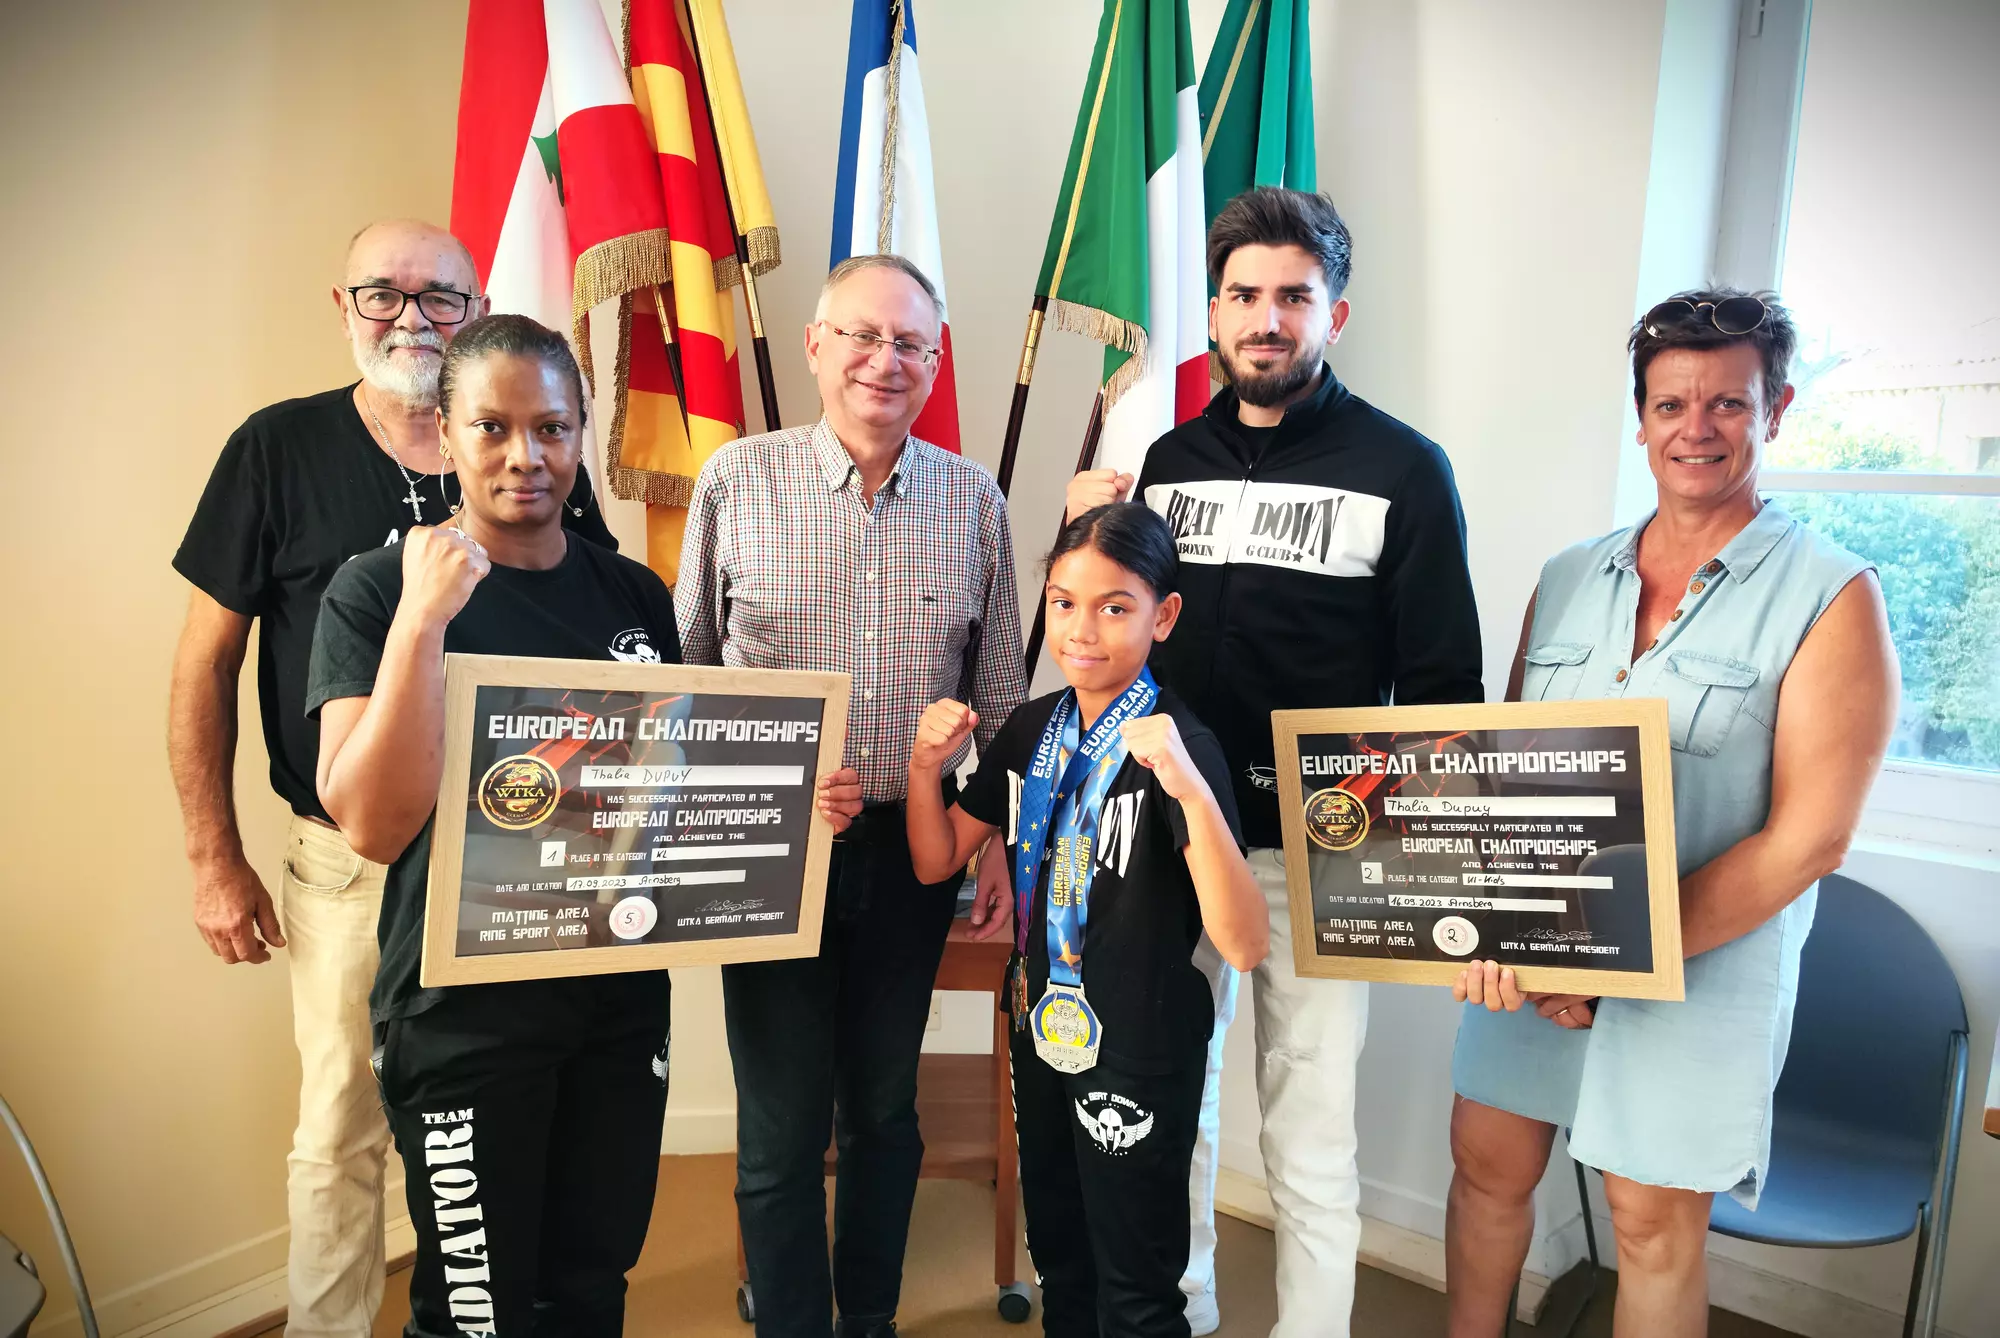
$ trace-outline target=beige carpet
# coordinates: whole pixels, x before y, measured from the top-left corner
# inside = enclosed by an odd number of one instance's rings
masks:
[[[632,1275],[626,1329],[633,1335],[673,1334],[692,1338],[748,1338],[751,1329],[737,1318],[732,1189],[733,1157],[664,1157],[652,1229],[641,1262]],[[909,1338],[1003,1338],[1040,1333],[1039,1312],[1024,1326],[1008,1325],[997,1315],[992,1274],[992,1190],[969,1182],[926,1180],[920,1185],[912,1225],[899,1328]],[[1222,1216],[1219,1226],[1218,1273],[1223,1322],[1218,1338],[1266,1338],[1275,1319],[1272,1236],[1262,1229]],[[1353,1338],[1421,1338],[1444,1331],[1444,1296],[1421,1286],[1363,1267],[1358,1278]],[[375,1338],[395,1338],[408,1316],[407,1273],[391,1275]],[[1577,1338],[1609,1338],[1615,1274],[1609,1274],[1575,1332]],[[1788,1338],[1780,1330],[1719,1310],[1713,1312],[1710,1338]],[[1023,1273],[1029,1268],[1024,1244],[1018,1255]],[[1518,1335],[1535,1335],[1537,1329],[1516,1325]]]

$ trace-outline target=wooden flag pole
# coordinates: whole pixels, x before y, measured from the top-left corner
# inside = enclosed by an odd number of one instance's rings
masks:
[[[724,203],[742,280],[766,431],[777,431],[781,425],[772,364],[753,273],[747,237],[738,226],[736,204],[721,142],[714,94],[696,30],[701,26],[694,10],[690,5],[688,42],[701,82],[710,124],[711,140],[724,187]]]
[[[1104,394],[1101,388],[1096,397],[1073,474],[1080,473],[1089,467],[1096,451],[1102,429],[1104,413]],[[1046,600],[1038,599],[1030,633],[1025,648],[1025,665],[1028,681],[1032,684],[1035,665],[1046,634]],[[1066,513],[1058,524],[1056,535],[1059,539],[1068,521]],[[1017,386],[1017,394],[1021,393],[1023,386]]]
[[[674,336],[662,285],[652,285],[652,294],[658,319],[663,336],[670,375],[685,425],[687,414],[686,393],[680,351]]]
[[[1017,459],[1020,436],[1023,428],[1025,412],[1048,301],[1047,296],[1037,295],[1033,300],[1017,372],[996,480],[1003,497],[1008,496]]]

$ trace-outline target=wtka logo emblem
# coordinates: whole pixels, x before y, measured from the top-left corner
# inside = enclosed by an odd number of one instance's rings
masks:
[[[1107,798],[1101,815],[1097,867],[1115,872],[1120,879],[1125,876],[1133,846],[1133,838],[1145,792],[1136,791]]]
[[[1215,537],[1217,524],[1224,511],[1223,501],[1206,499],[1175,488],[1170,492],[1164,515],[1174,539],[1178,540],[1192,536],[1210,538]]]
[[[554,811],[562,792],[558,773],[543,759],[532,754],[519,754],[499,759],[484,774],[477,788],[477,801],[481,812],[494,825],[510,831],[524,831],[539,825]]]

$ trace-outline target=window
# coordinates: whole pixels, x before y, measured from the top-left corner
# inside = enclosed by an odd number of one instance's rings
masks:
[[[1798,110],[1789,209],[1782,208],[1781,293],[1799,325],[1801,342],[1792,375],[1799,392],[1764,466],[1766,491],[1816,529],[1877,563],[1904,676],[1904,702],[1891,748],[1892,770],[1926,773],[1925,804],[1935,804],[1937,769],[1960,768],[2000,777],[2000,246],[2000,174],[1992,171],[1993,128],[2000,123],[2000,86],[1987,65],[2000,43],[2000,6],[1933,0],[1812,0]],[[1967,817],[2000,804],[2000,786],[1969,775]]]

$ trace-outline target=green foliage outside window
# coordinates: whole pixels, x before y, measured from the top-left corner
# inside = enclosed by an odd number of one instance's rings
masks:
[[[1872,493],[1793,492],[1773,495],[1787,510],[1833,541],[1876,562],[1902,670],[1904,703],[1890,754],[1958,766],[2000,770],[2000,498]],[[1788,414],[1766,467],[1801,470],[1940,471],[1950,467],[1928,455],[1920,442],[1860,404],[1829,399]]]

